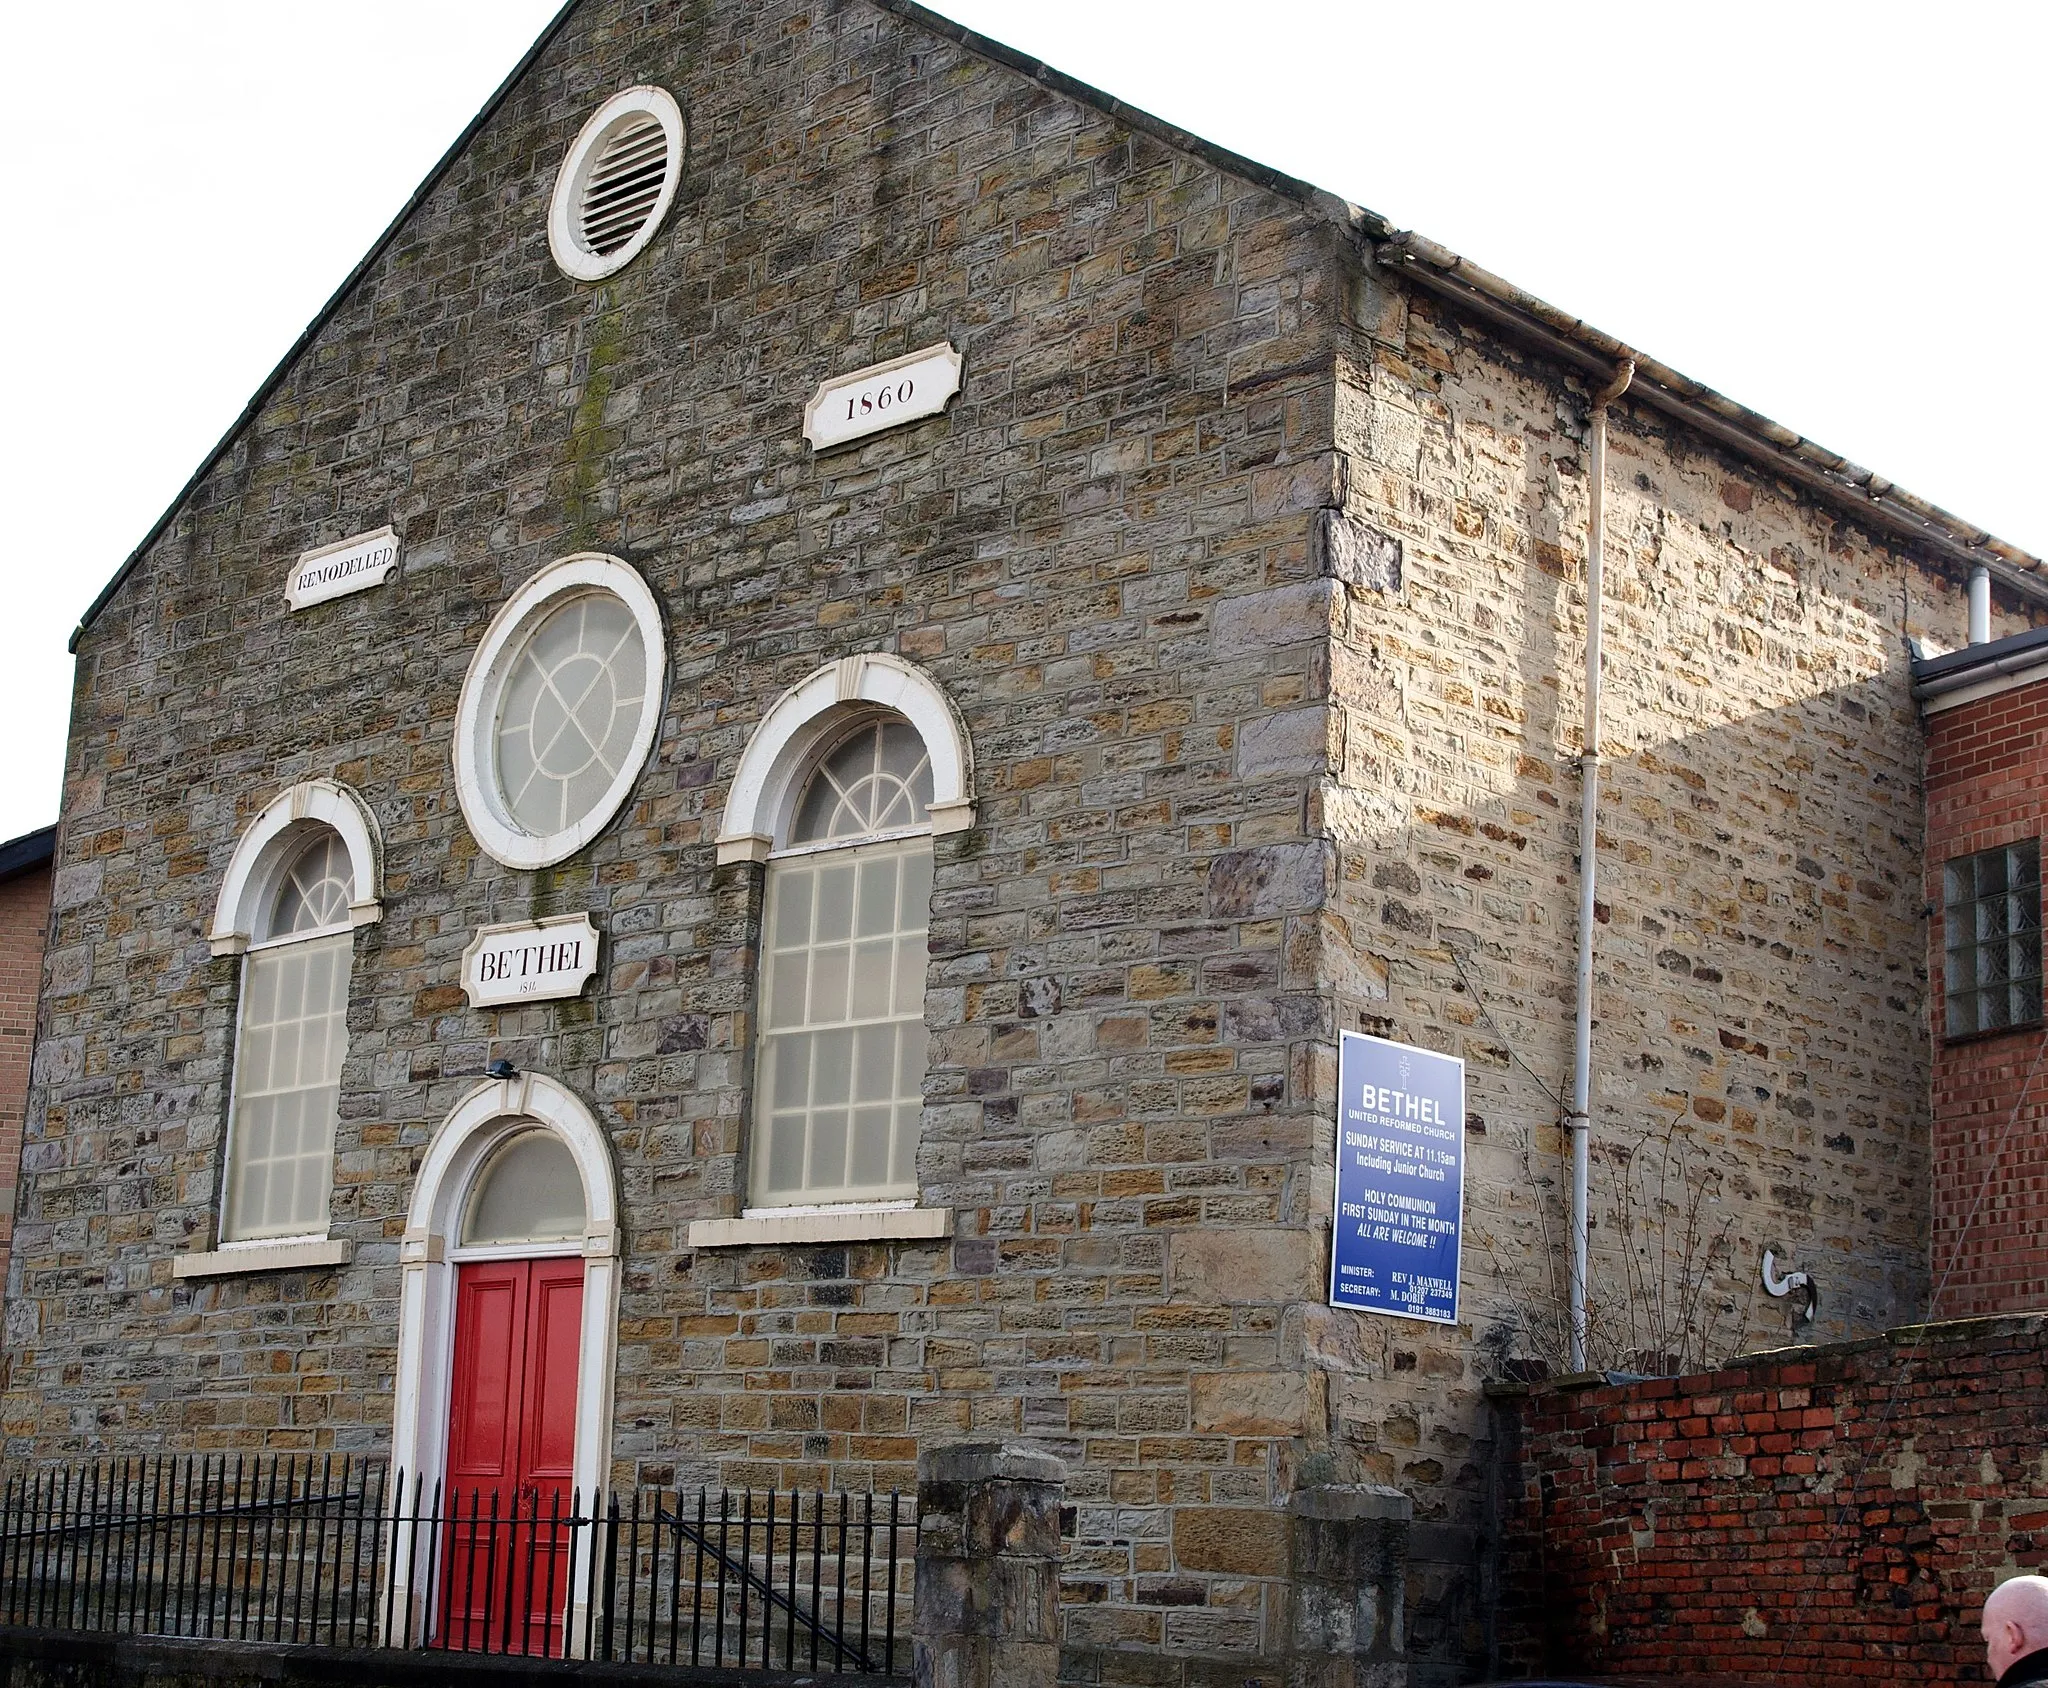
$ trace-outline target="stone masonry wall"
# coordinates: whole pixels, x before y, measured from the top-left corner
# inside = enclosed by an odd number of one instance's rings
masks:
[[[2048,812],[2048,769],[2041,750],[2048,723],[2048,686],[2038,682],[1927,715],[1927,830],[1925,896],[1930,913],[1928,1026],[1933,1049],[1933,1310],[1939,1316],[1959,1318],[2048,1307],[2048,1243],[2044,1243],[2043,1174],[2048,1167],[2048,1105],[2041,1073],[2044,1033],[2037,1027],[1950,1042],[1944,1035],[1944,863],[2042,832]]]
[[[1277,1577],[1287,1441],[1309,1407],[1280,1311],[1310,1282],[1310,1041],[1330,1034],[1296,927],[1326,894],[1326,851],[1303,835],[1308,779],[1272,742],[1325,681],[1314,646],[1210,660],[1211,606],[1310,575],[1312,510],[1330,502],[1334,236],[1295,201],[1247,184],[864,4],[645,7],[591,0],[479,136],[83,640],[21,1242],[8,1302],[7,1450],[386,1446],[404,1207],[424,1144],[494,1056],[558,1078],[595,1103],[616,1152],[626,1214],[614,1446],[618,1471],[656,1482],[910,1487],[919,1442],[1015,1433],[1054,1445],[1073,1469],[1070,1633],[1078,1646],[1165,1645],[1190,1656],[1257,1652]],[[974,741],[979,826],[939,841],[928,1015],[935,1032],[920,1171],[925,1201],[955,1210],[952,1243],[691,1253],[686,1224],[740,1205],[759,868],[714,869],[715,824],[742,745],[780,689],[832,657],[879,648],[924,664],[955,698]],[[173,1257],[211,1241],[239,975],[202,938],[239,829],[284,786],[314,776],[346,781],[374,807],[387,851],[384,918],[356,939],[332,1214],[357,1251],[348,1269],[174,1283]],[[672,680],[656,748],[620,820],[585,852],[544,873],[507,872],[478,854],[455,807],[448,749],[461,679],[490,615],[535,567],[582,547],[619,553],[647,573],[668,614]],[[568,283],[547,260],[543,216],[555,162],[602,97],[639,80],[677,92],[693,135],[680,202],[648,252],[598,288]],[[606,933],[606,970],[585,1000],[489,1013],[464,1006],[457,961],[477,923],[589,909]],[[965,356],[964,389],[945,415],[820,459],[800,439],[800,407],[822,377],[950,337]],[[405,541],[393,584],[287,616],[280,586],[297,552],[391,520]],[[1274,1257],[1288,1269],[1250,1313],[1219,1312],[1222,1279]]]
[[[1499,1674],[1557,1671],[1715,1675],[1790,1688],[1818,1688],[1848,1680],[1954,1684],[1989,1681],[1977,1624],[1984,1596],[2006,1576],[2040,1572],[2048,1551],[2038,1420],[2048,1336],[2039,1317],[1901,1328],[1871,1341],[1758,1354],[1716,1372],[1603,1388],[1542,1388],[1499,1402],[1513,1436]]]
[[[0,1275],[4,1270],[12,1235],[25,1110],[27,1103],[38,998],[51,895],[51,870],[45,865],[0,881]]]
[[[1472,1655],[1485,1376],[1536,1340],[1560,1242],[1554,1088],[1568,1077],[1581,398],[1567,382],[1361,278],[1348,235],[1300,197],[1224,170],[860,0],[654,7],[588,0],[371,272],[84,639],[8,1328],[7,1450],[385,1447],[405,1199],[431,1131],[498,1055],[589,1097],[613,1140],[626,1210],[614,1463],[646,1481],[909,1487],[920,1443],[1022,1437],[1062,1457],[1073,1514],[1061,1588],[1067,1670],[1098,1683],[1276,1655],[1287,1612],[1286,1496],[1307,1484],[1391,1482],[1417,1498],[1408,1644],[1428,1660]],[[1921,1293],[1924,1170],[1918,756],[1893,612],[1946,628],[1962,610],[1940,581],[1621,408],[1614,419],[1616,578],[1600,1114],[1603,1145],[1680,1122],[1738,1224],[1724,1295],[1749,1281],[1758,1237],[1823,1251],[1833,1329],[1873,1329]],[[691,1252],[685,1227],[742,1203],[759,868],[714,868],[715,823],[745,739],[781,689],[825,660],[894,649],[947,686],[974,740],[978,825],[937,843],[921,1196],[956,1213],[950,1243]],[[339,778],[375,808],[388,854],[384,921],[357,935],[333,1205],[349,1268],[174,1284],[172,1257],[212,1240],[238,975],[202,938],[238,831],[281,787]],[[568,863],[519,874],[479,855],[455,808],[448,748],[462,675],[490,615],[534,568],[587,547],[641,567],[668,615],[671,679],[657,746],[618,822]],[[1339,1020],[1464,1053],[1473,1085],[1466,1326],[1452,1333],[1325,1310],[1334,1049]],[[640,80],[676,91],[692,127],[683,192],[649,251],[599,287],[567,283],[547,260],[543,217],[554,166],[589,109]],[[456,964],[477,923],[587,909],[606,933],[606,970],[584,1000],[470,1011]],[[966,366],[949,412],[821,460],[799,438],[800,407],[822,377],[950,338]],[[393,584],[288,617],[280,585],[298,552],[390,520],[406,546]]]
[[[1964,617],[1958,588],[1626,402],[1612,410],[1595,1054],[1591,1364],[1657,1371],[1712,1361],[1785,1331],[1788,1306],[1757,1289],[1763,1247],[1813,1269],[1823,1288],[1820,1333],[1859,1336],[1923,1310],[1928,1218],[1919,729],[1900,624],[1950,633]],[[1331,781],[1321,807],[1339,853],[1327,971],[1341,1024],[1456,1053],[1468,1063],[1468,1151],[1464,1321],[1455,1331],[1308,1311],[1307,1359],[1327,1372],[1337,1478],[1397,1483],[1416,1496],[1415,1622],[1477,1641],[1480,1472],[1489,1453],[1479,1382],[1531,1358],[1564,1369],[1566,1212],[1584,646],[1585,388],[1374,277],[1352,292],[1337,422],[1348,496],[1333,568],[1362,556],[1380,572],[1333,589]],[[1317,1137],[1317,1214],[1329,1203],[1327,1132]]]

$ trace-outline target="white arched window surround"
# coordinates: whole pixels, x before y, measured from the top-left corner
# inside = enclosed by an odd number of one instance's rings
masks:
[[[901,714],[917,730],[929,753],[933,782],[930,824],[933,834],[963,830],[974,824],[971,742],[946,693],[927,672],[896,656],[868,652],[825,664],[780,696],[770,708],[745,749],[731,787],[717,841],[718,862],[765,861],[784,839],[802,778],[822,742],[843,726],[849,714],[863,704]]]
[[[247,969],[303,942],[327,942],[380,919],[381,843],[373,815],[358,795],[336,781],[316,780],[295,785],[278,795],[244,828],[224,876],[208,938],[215,957],[258,955],[244,963],[237,1014],[237,1052],[223,1143],[220,1230],[224,1237],[234,1215],[244,1124],[242,1112],[247,1099],[243,1058],[249,1006]],[[350,1240],[329,1235],[325,1220],[290,1236],[263,1235],[220,1241],[215,1247],[179,1253],[172,1261],[173,1277],[181,1279],[348,1264],[353,1255]],[[324,927],[281,935],[270,928],[288,873],[321,835],[338,842],[347,860],[350,890],[345,919]]]
[[[209,941],[214,956],[244,954],[262,926],[285,873],[314,824],[330,828],[341,840],[349,858],[354,888],[348,923],[357,928],[381,919],[381,842],[372,813],[359,796],[337,782],[318,780],[293,786],[273,800],[242,833],[223,880]]]
[[[777,698],[750,739],[734,777],[717,840],[718,862],[767,862],[786,843],[795,806],[819,757],[862,713],[888,711],[909,722],[925,745],[933,778],[926,830],[934,834],[964,830],[974,823],[971,742],[947,694],[927,672],[894,655],[867,652],[823,665]],[[934,1242],[953,1234],[952,1210],[894,1203],[825,1204],[694,1220],[687,1239],[693,1249],[885,1239]]]
[[[430,1495],[445,1472],[452,1384],[456,1266],[466,1259],[581,1256],[585,1262],[572,1482],[586,1499],[605,1487],[609,1464],[619,1288],[618,1189],[609,1145],[591,1109],[567,1087],[543,1075],[522,1074],[482,1084],[461,1100],[432,1137],[416,1179],[400,1250],[402,1276],[393,1432],[393,1466]],[[557,1242],[459,1246],[462,1219],[478,1179],[504,1141],[537,1125],[553,1131],[568,1148],[582,1181],[585,1217],[583,1236]],[[569,1633],[581,1636],[582,1613],[577,1611]],[[400,1598],[411,1597],[400,1567]]]
[[[660,727],[666,671],[666,637],[655,595],[640,574],[621,559],[601,553],[578,553],[552,562],[527,579],[496,614],[474,654],[461,691],[453,747],[457,795],[466,823],[484,853],[508,867],[531,869],[553,864],[579,851],[609,824],[642,772]],[[545,836],[527,832],[512,820],[499,787],[494,737],[507,679],[528,634],[565,598],[588,592],[608,593],[625,605],[638,629],[643,667],[635,677],[641,688],[641,713],[608,790],[577,822]]]

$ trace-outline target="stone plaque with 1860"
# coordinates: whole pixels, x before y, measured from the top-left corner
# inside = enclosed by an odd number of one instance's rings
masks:
[[[941,343],[890,361],[826,380],[806,406],[804,434],[815,450],[822,451],[941,411],[960,386],[961,356],[950,344]]]

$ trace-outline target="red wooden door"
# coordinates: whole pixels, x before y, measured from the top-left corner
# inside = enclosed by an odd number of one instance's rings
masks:
[[[448,1518],[441,1634],[445,1646],[474,1650],[560,1655],[568,1575],[568,1529],[550,1522],[570,1515],[583,1273],[580,1258],[472,1263],[459,1267],[446,1499]]]

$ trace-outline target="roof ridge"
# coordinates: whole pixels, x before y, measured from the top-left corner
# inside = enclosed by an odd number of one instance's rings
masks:
[[[1720,445],[1741,451],[1861,520],[1964,566],[1987,566],[2006,587],[2040,604],[2048,604],[2048,569],[2039,558],[1649,356],[1443,247],[1335,194],[1213,143],[911,0],[869,0],[880,10],[896,15],[1245,180],[1295,199],[1371,246],[1365,262],[1401,275],[1498,328],[1505,328],[1579,368],[1609,372],[1624,358],[1638,365],[1634,398],[1663,410]]]
[[[53,861],[59,824],[53,823],[10,840],[0,841],[0,881],[6,881]]]
[[[1253,184],[1299,201],[1333,222],[1375,239],[1392,238],[1395,226],[1379,214],[1350,203],[1330,191],[1209,140],[1040,60],[911,0],[870,0],[870,4],[1097,110],[1119,122]]]

